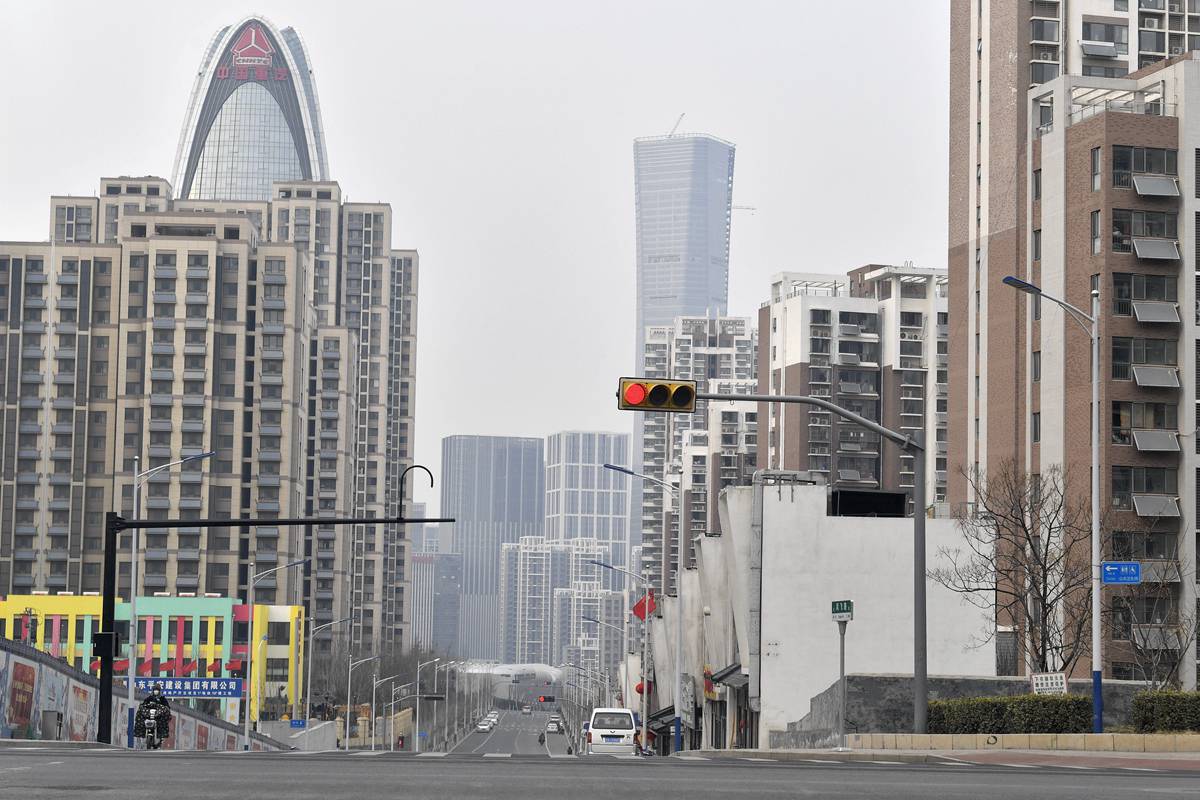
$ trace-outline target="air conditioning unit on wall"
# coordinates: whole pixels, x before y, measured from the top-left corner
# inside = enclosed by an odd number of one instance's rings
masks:
[[[1045,61],[1054,61],[1054,54],[1051,52],[1041,52],[1039,55],[1040,60]]]

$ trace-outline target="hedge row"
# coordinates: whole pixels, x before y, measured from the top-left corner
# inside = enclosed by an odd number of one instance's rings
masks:
[[[966,698],[929,702],[928,729],[931,734],[950,734],[1063,733],[1085,733],[1091,730],[1092,716],[1090,697],[1066,695],[1019,695],[1021,696]]]
[[[1143,733],[1154,732],[1190,731],[1200,732],[1200,692],[1168,691],[1141,692],[1134,697],[1132,705],[1132,723],[1136,730]]]

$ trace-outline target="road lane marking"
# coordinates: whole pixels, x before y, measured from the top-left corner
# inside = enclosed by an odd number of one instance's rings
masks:
[[[430,758],[439,758],[446,757],[448,753],[440,752],[427,752],[418,754],[417,753],[417,757]]]
[[[1118,767],[1119,769],[1133,771],[1140,771],[1155,772],[1160,771],[1153,768],[1131,767],[1122,767]]]
[[[1036,765],[1031,764],[1009,763],[1005,763],[1003,764],[999,764],[999,766],[1014,768],[1036,768]]]
[[[768,758],[750,757],[745,757],[740,760],[755,762],[777,762],[777,759]]]
[[[873,760],[875,759],[869,761],[860,763],[882,764],[887,765],[903,765],[909,762],[892,761],[888,760]]]
[[[846,762],[838,760],[831,760],[809,759],[804,759],[802,760],[808,763],[833,764],[841,764]]]
[[[1078,765],[1056,764],[1045,766],[1057,766],[1063,768],[1081,770],[1092,770],[1096,769],[1095,767]]]
[[[708,761],[712,759],[706,757],[690,756],[677,756],[676,759],[683,761]]]
[[[492,753],[491,752],[482,754],[484,758],[510,758],[512,754],[510,753]]]
[[[351,754],[357,756],[377,756],[382,755],[389,751],[359,751]]]

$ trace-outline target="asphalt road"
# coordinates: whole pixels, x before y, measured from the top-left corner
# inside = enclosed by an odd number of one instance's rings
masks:
[[[945,764],[891,764],[884,762],[807,763],[738,759],[687,760],[672,758],[557,757],[504,753],[491,748],[506,740],[523,749],[533,726],[517,720],[507,731],[497,731],[478,754],[422,755],[364,751],[316,753],[214,753],[60,749],[52,745],[27,749],[0,748],[0,800],[77,797],[126,799],[130,796],[243,800],[256,797],[313,800],[395,798],[452,798],[516,800],[577,798],[593,793],[605,797],[679,796],[690,800],[788,797],[869,800],[926,800],[930,798],[1096,800],[1200,796],[1200,775],[1187,773],[995,767]]]
[[[516,711],[501,711],[497,725],[489,732],[474,731],[451,751],[456,755],[508,754],[513,755],[566,755],[568,736],[546,732],[544,745],[538,743],[539,733],[543,732],[549,719],[549,713],[535,712],[528,716]]]

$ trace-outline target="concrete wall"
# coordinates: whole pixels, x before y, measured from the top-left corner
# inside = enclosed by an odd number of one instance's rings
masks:
[[[762,560],[761,683],[760,741],[767,742],[770,730],[782,730],[809,712],[810,700],[838,678],[838,627],[831,619],[831,601],[847,599],[855,602],[855,620],[849,623],[846,641],[847,670],[895,673],[913,670],[913,520],[905,519],[827,517],[825,487],[788,484],[764,488]],[[994,646],[983,635],[993,624],[988,614],[932,581],[927,581],[928,609],[928,666],[931,673],[990,676],[995,672]],[[753,487],[732,487],[721,494],[736,550],[750,539]],[[927,552],[934,555],[940,547],[957,545],[962,538],[954,521],[931,519],[927,521]],[[735,619],[740,620],[736,593],[745,590],[733,580]],[[746,649],[741,649],[743,667],[747,667]],[[739,571],[743,570],[741,559],[734,558]]]
[[[77,741],[96,741],[99,682],[94,678],[46,654],[17,642],[0,639],[0,738]],[[172,703],[171,734],[162,746],[166,749],[189,750],[233,750],[241,748],[241,727],[186,709],[181,703]],[[114,691],[112,742],[123,744],[126,740],[128,706],[125,693],[123,687]],[[287,750],[285,745],[266,736],[252,734],[252,750]],[[62,714],[61,731],[57,723],[57,714]]]

